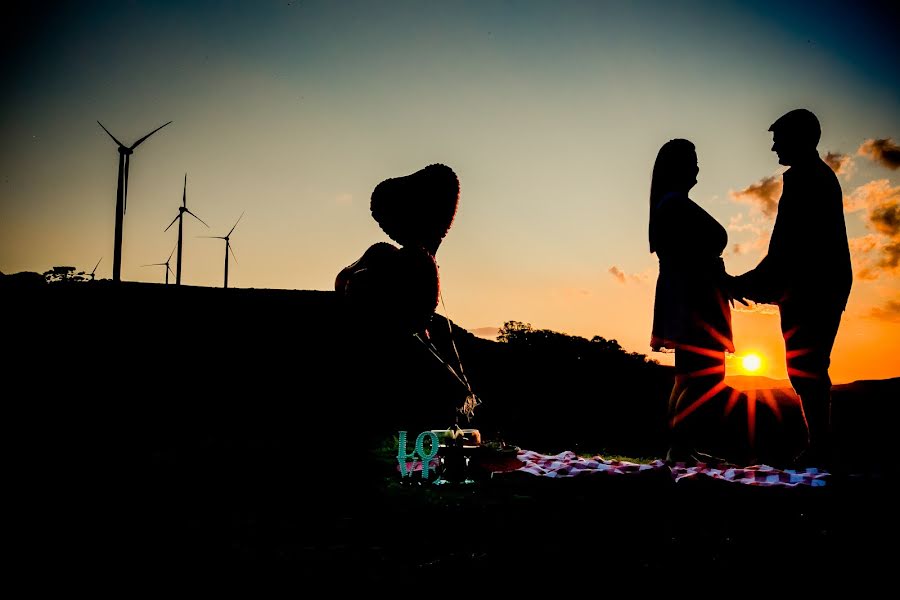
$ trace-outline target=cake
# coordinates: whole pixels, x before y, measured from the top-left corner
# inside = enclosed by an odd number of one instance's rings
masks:
[[[431,430],[437,437],[440,447],[461,446],[466,448],[481,447],[481,437],[479,429],[467,429],[455,428],[457,429],[435,430]]]

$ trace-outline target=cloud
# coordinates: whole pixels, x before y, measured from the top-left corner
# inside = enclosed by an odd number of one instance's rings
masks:
[[[851,255],[868,253],[878,246],[878,237],[873,234],[869,234],[857,238],[853,238],[849,240]]]
[[[780,315],[779,309],[776,305],[766,304],[761,304],[750,302],[750,306],[746,306],[736,301],[734,307],[732,308],[732,312],[753,314],[772,315]]]
[[[852,156],[836,152],[829,152],[825,155],[824,160],[833,171],[838,175],[843,175],[846,179],[852,175],[854,168]]]
[[[884,139],[868,139],[857,149],[857,154],[863,156],[867,156],[877,163],[890,169],[895,170],[900,168],[900,147],[889,137]]]
[[[868,315],[871,318],[891,322],[900,323],[900,301],[888,300],[883,307],[876,307],[872,308]]]
[[[725,229],[736,234],[750,233],[749,237],[734,235],[743,239],[732,244],[730,254],[734,256],[749,255],[756,251],[765,250],[768,246],[772,225],[771,220],[758,213],[748,218],[743,212],[731,217]]]
[[[843,201],[846,212],[854,212],[865,209],[872,209],[879,206],[895,203],[900,199],[900,187],[892,188],[888,179],[880,179],[871,181],[855,189],[849,196],[845,196]]]
[[[650,280],[656,271],[655,268],[649,268],[637,273],[627,273],[616,266],[611,266],[608,271],[619,283],[624,285],[628,283],[629,281],[635,284],[643,284]],[[588,294],[588,290],[578,290],[583,294]]]
[[[746,188],[737,192],[732,191],[728,192],[735,201],[747,203],[757,206],[766,217],[774,217],[777,211],[778,202],[782,189],[782,181],[779,175],[773,175],[762,179],[752,184]]]
[[[881,258],[878,263],[879,267],[890,270],[897,270],[900,265],[900,240],[896,240],[881,247]]]
[[[864,244],[862,250],[853,250],[859,247],[855,239],[851,241],[851,257],[853,264],[854,278],[858,280],[870,281],[878,279],[882,275],[892,275],[900,273],[900,240],[889,241],[885,242],[883,239],[878,239],[874,245]],[[867,236],[858,239],[866,240]]]
[[[875,230],[892,237],[897,236],[900,231],[900,203],[895,202],[892,204],[887,204],[875,207],[869,216],[869,221],[875,229]]]
[[[586,296],[588,296],[592,293],[587,289],[574,287],[561,287],[553,289],[554,292],[569,300],[576,299],[574,300],[582,299]]]
[[[850,239],[849,242],[854,279],[864,281],[870,281],[875,280],[879,277],[880,270],[877,264],[877,252],[872,252],[879,247],[879,241],[877,236],[870,234],[859,238]]]
[[[499,327],[495,326],[487,326],[485,327],[478,327],[471,330],[470,331],[473,335],[484,338],[491,339],[496,339],[499,333]]]
[[[736,256],[741,255],[751,255],[754,253],[761,253],[760,257],[768,248],[771,233],[767,231],[764,233],[759,233],[754,237],[748,241],[739,242],[732,245],[732,254]]]
[[[616,266],[611,266],[608,271],[619,283],[624,284],[626,283],[626,274]]]
[[[759,236],[762,232],[761,223],[755,220],[749,222],[745,222],[745,215],[742,213],[739,214],[730,218],[727,228],[730,231],[738,232],[749,231]]]
[[[864,210],[863,218],[868,229],[876,232],[850,240],[850,247],[857,279],[866,280],[876,279],[882,274],[891,274],[900,273],[900,186],[892,188],[887,180],[882,179],[869,182],[853,191],[850,196],[844,199],[845,208],[850,212]]]
[[[651,267],[639,273],[632,273],[627,276],[635,283],[642,284],[650,280],[656,274],[656,269]]]

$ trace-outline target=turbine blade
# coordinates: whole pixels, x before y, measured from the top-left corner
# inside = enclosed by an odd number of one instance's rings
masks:
[[[231,233],[233,232],[237,225],[240,221],[244,213],[243,211],[241,215],[239,218],[236,222],[235,224],[229,232],[226,237],[230,237]]]
[[[195,218],[206,226],[209,227],[205,222],[196,215],[189,210],[185,209],[185,212],[195,217]]]
[[[168,264],[166,264],[168,271],[175,275],[175,273]]]
[[[167,264],[165,263],[152,263],[150,264],[140,265],[141,267],[158,266],[164,266]]]
[[[235,253],[234,253],[232,248],[230,245],[230,241],[226,242],[227,247],[227,251],[230,251],[232,256],[233,257],[236,264],[238,263]]]
[[[173,220],[165,229],[164,232],[168,230],[181,216],[180,212]]]
[[[168,266],[168,264],[174,254],[174,253],[177,248],[177,242],[176,245],[173,249],[168,258],[165,264]]]
[[[103,129],[113,140],[118,146],[123,147],[125,146],[111,134],[98,120],[97,122]]]
[[[99,259],[97,263],[91,272],[91,275],[93,275],[102,260],[102,256],[101,259]]]
[[[217,239],[221,239],[225,240],[226,238],[222,236],[210,236],[206,235],[208,236],[196,236],[194,237],[202,238]]]
[[[133,150],[147,139],[152,135],[158,131],[172,122],[173,121],[169,121],[169,122],[162,125],[141,138],[132,145],[129,149]]]
[[[186,182],[187,174],[185,173],[184,181],[183,196],[183,207],[187,208],[186,207]]]

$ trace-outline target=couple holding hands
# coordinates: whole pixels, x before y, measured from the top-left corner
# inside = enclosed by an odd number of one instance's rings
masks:
[[[688,196],[699,172],[694,144],[684,139],[673,139],[660,148],[653,169],[650,197],[649,240],[651,253],[657,253],[660,266],[656,289],[651,346],[655,350],[674,349],[676,378],[667,409],[672,437],[668,461],[686,460],[695,445],[689,415],[702,403],[721,393],[730,393],[725,385],[725,352],[734,352],[729,303],[751,301],[778,305],[785,344],[788,376],[801,401],[809,441],[802,460],[820,466],[828,460],[830,422],[831,382],[828,373],[831,351],[853,282],[840,186],[834,171],[818,156],[817,147],[821,132],[817,117],[805,108],[787,112],[770,126],[779,163],[790,168],[783,174],[783,189],[767,254],[755,269],[736,277],[726,273],[721,255],[727,244],[727,230]]]

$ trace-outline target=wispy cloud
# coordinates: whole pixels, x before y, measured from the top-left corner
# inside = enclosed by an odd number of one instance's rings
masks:
[[[863,254],[871,251],[878,246],[878,240],[876,235],[872,234],[866,234],[868,235],[850,239],[849,243],[851,254]]]
[[[875,230],[895,238],[900,231],[900,204],[895,203],[879,206],[874,208],[869,216],[869,220]]]
[[[782,189],[782,181],[780,175],[774,175],[765,177],[742,190],[729,192],[730,196],[736,201],[750,204],[756,206],[765,216],[770,218],[774,217],[777,211],[778,202]]]
[[[487,326],[485,327],[478,327],[471,330],[470,331],[473,335],[484,338],[489,339],[495,339],[499,333],[499,327],[495,326]]]
[[[865,209],[871,209],[885,204],[889,204],[897,201],[897,197],[900,192],[900,188],[892,188],[888,179],[877,179],[869,182],[856,188],[849,196],[845,196],[843,201],[846,212],[854,212]]]
[[[577,287],[559,287],[552,290],[560,296],[569,300],[579,300],[591,295],[590,290]]]
[[[766,304],[760,304],[751,302],[749,306],[745,306],[739,302],[735,302],[732,312],[746,313],[751,314],[776,315],[780,314],[779,309],[776,305]]]
[[[644,271],[636,273],[627,273],[616,266],[612,266],[607,271],[620,283],[624,285],[630,281],[631,282],[637,284],[642,284],[648,281],[654,271],[653,267]]]
[[[624,285],[626,282],[626,274],[615,265],[608,269],[608,272],[620,283]]]
[[[837,152],[828,152],[823,159],[836,174],[848,178],[853,174],[854,168],[854,163],[852,157],[849,155]]]
[[[771,232],[767,231],[765,232],[753,232],[757,234],[748,241],[738,242],[734,243],[731,248],[731,254],[735,256],[748,255],[766,250],[769,244]]]
[[[863,217],[867,228],[875,232],[861,237],[850,240],[851,254],[857,279],[868,280],[876,279],[883,274],[895,274],[900,272],[900,186],[892,188],[888,180],[882,179],[869,182],[859,187],[843,200],[845,208],[848,212],[865,211]]]
[[[868,139],[861,145],[857,151],[857,155],[866,156],[881,165],[893,170],[900,168],[900,145],[896,144],[891,138],[884,138],[880,139]]]
[[[849,239],[849,245],[853,266],[854,278],[860,280],[873,280],[878,278],[878,271],[875,267],[875,263],[873,251],[879,247],[879,237],[874,234],[867,234],[867,235],[855,238]]]
[[[731,217],[727,226],[727,230],[735,232],[742,232],[749,231],[759,236],[762,232],[762,224],[755,220],[748,221],[743,213],[739,213],[739,214]]]
[[[892,272],[896,272],[900,266],[900,240],[896,240],[887,244],[881,248],[881,257],[878,263],[879,267]]]
[[[900,301],[889,300],[881,307],[876,307],[872,308],[868,315],[871,318],[891,322],[900,323]]]

